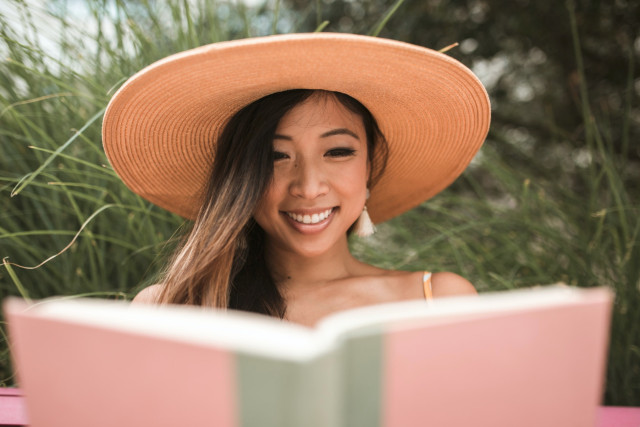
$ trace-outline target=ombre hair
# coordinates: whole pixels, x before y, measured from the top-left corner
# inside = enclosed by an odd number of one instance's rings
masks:
[[[267,266],[264,255],[265,233],[252,217],[258,203],[270,184],[273,176],[273,139],[279,122],[286,113],[312,96],[332,97],[349,110],[362,118],[367,138],[367,151],[371,172],[368,185],[373,187],[385,168],[388,151],[386,141],[371,113],[358,101],[344,93],[302,89],[271,94],[246,106],[231,118],[221,133],[216,146],[215,158],[199,212],[190,231],[183,239],[162,275],[163,288],[159,296],[159,303],[187,304],[244,310],[283,318],[286,311],[286,304]]]

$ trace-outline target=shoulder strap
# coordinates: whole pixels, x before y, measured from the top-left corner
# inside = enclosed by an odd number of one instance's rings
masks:
[[[431,276],[433,275],[429,272],[424,270],[423,275],[423,285],[425,300],[430,300],[433,298],[432,291]]]

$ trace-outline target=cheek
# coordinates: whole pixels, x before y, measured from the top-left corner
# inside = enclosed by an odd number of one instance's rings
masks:
[[[259,225],[263,226],[267,221],[269,217],[274,215],[274,212],[278,214],[278,201],[280,200],[278,188],[273,180],[259,201],[253,213],[253,217]]]
[[[271,226],[274,222],[272,218],[268,216],[267,211],[263,205],[259,204],[254,212],[253,217],[255,221],[265,232],[270,233]]]
[[[333,173],[334,178],[334,182],[344,188],[348,188],[354,191],[358,189],[365,188],[368,186],[369,169],[367,162],[360,162],[349,167],[340,168]]]

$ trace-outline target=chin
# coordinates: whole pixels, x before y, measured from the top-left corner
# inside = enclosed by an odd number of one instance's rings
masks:
[[[310,242],[307,244],[302,244],[294,245],[290,250],[300,256],[307,258],[312,258],[319,257],[337,250],[339,250],[340,242],[338,241],[330,242],[314,242]],[[346,239],[346,233],[345,235],[345,241]]]
[[[293,252],[302,257],[311,259],[314,258],[319,257],[331,251],[328,249],[322,248],[316,247],[318,248],[292,248],[292,252]]]

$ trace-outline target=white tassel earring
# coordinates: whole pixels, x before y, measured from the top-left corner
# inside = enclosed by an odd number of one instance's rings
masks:
[[[371,236],[375,231],[375,227],[368,213],[367,207],[365,205],[361,214],[355,224],[353,231],[356,235],[360,237],[364,237]],[[369,199],[369,191],[367,188],[367,194],[366,198]]]

